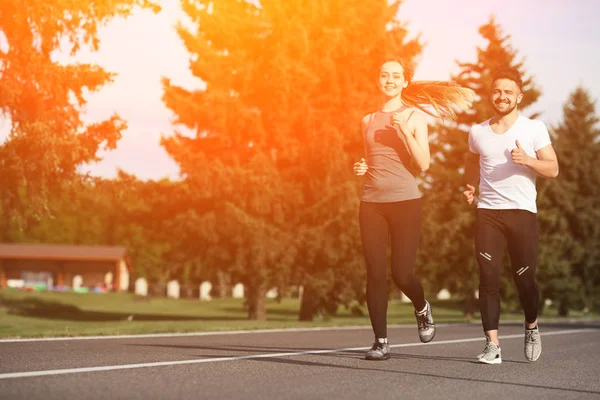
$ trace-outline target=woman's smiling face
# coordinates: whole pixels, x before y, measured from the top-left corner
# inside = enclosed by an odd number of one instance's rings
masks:
[[[391,98],[401,95],[402,91],[408,84],[404,77],[404,70],[401,64],[396,61],[390,61],[383,64],[380,70],[378,82],[380,89],[385,96]]]

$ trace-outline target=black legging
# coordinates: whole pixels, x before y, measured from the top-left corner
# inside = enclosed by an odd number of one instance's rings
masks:
[[[391,203],[375,203],[361,202],[359,212],[359,220],[364,253],[367,269],[367,303],[372,325],[376,338],[387,338],[387,308],[388,304],[387,289],[387,247],[390,236],[392,249],[391,262],[392,276],[397,286],[412,302],[415,308],[421,310],[426,306],[423,287],[414,274],[414,270],[420,238],[422,218],[422,201],[421,198]]]
[[[476,233],[475,240],[476,254],[480,270],[479,298],[481,315],[484,331],[497,330],[499,322],[500,308],[499,285],[500,287],[502,261],[507,243],[511,262],[513,279],[518,290],[520,302],[524,311],[526,322],[531,323],[537,319],[539,303],[539,294],[535,279],[537,254],[538,250],[538,228],[536,214],[523,210],[502,210],[478,209],[476,216]]]

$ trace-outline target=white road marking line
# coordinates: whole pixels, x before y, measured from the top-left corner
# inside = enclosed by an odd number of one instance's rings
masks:
[[[195,332],[177,333],[167,333],[145,334],[118,335],[74,336],[41,337],[33,338],[14,338],[0,339],[0,344],[5,343],[34,342],[55,341],[100,340],[129,339],[190,337],[199,336],[232,335],[274,333],[324,331],[349,330],[357,330],[372,329],[370,325],[352,325],[354,326],[328,327],[286,328],[272,329],[259,329],[220,331]],[[450,322],[446,323],[436,323],[436,327],[445,327],[463,325],[480,325],[480,322],[472,322],[468,323],[462,322]],[[387,328],[403,328],[414,329],[414,324],[389,324]],[[522,323],[522,320],[504,320],[503,323]],[[565,322],[561,320],[552,320],[544,319],[544,323],[553,322]],[[568,321],[572,323],[578,321]]]
[[[331,349],[265,354],[199,359],[176,361],[159,362],[132,364],[65,369],[7,373],[0,374],[0,379],[8,379],[56,375],[91,372],[96,372],[154,367],[221,362],[253,359],[286,357],[315,354],[319,354],[338,353],[350,351],[360,351],[369,349],[371,347],[356,347],[352,348]],[[481,337],[469,338],[440,341],[429,343],[413,343],[390,345],[391,348],[398,348],[424,346],[440,345],[472,342],[485,340]],[[574,329],[568,330],[545,332],[542,335],[543,337],[557,335],[562,335],[578,333],[597,332],[597,329]],[[510,339],[523,338],[524,334],[512,334],[498,337],[501,339]]]
[[[370,325],[356,325],[354,326],[330,327],[286,328],[274,329],[239,330],[225,331],[190,332],[186,333],[168,333],[146,334],[123,335],[89,336],[55,337],[26,338],[0,339],[0,343],[36,342],[49,341],[89,340],[129,339],[152,338],[186,337],[193,336],[235,335],[246,334],[274,333],[324,331],[372,329]],[[416,324],[390,324],[387,328],[407,328],[414,329]],[[436,324],[437,327],[443,327],[455,325],[461,325],[465,323],[458,322],[454,323]]]

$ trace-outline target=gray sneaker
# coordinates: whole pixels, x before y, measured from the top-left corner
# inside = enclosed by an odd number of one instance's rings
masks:
[[[488,364],[502,364],[501,354],[501,350],[499,346],[489,340],[486,345],[482,354],[477,357],[478,362]]]
[[[536,361],[540,356],[542,351],[542,347],[541,338],[538,325],[535,329],[525,329],[524,351],[526,359],[532,362]]]
[[[390,358],[390,348],[388,343],[381,343],[376,340],[370,350],[366,353],[365,358],[367,360],[374,360],[378,361],[382,360],[386,360]]]
[[[430,304],[426,300],[427,310],[424,314],[418,314],[415,310],[415,316],[417,321],[418,329],[418,334],[422,343],[427,343],[434,339],[436,328],[432,317],[432,313]]]

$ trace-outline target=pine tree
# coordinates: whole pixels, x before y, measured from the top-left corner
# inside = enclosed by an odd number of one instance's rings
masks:
[[[598,270],[600,262],[600,250],[597,244],[600,240],[600,172],[597,167],[600,156],[600,132],[597,127],[598,121],[594,103],[585,89],[579,86],[572,93],[568,101],[563,108],[563,122],[553,130],[554,136],[553,144],[557,154],[561,173],[556,180],[541,182],[539,186],[541,240],[544,244],[540,253],[539,281],[542,299],[549,299],[558,304],[558,310],[561,315],[567,315],[569,309],[588,307],[597,309],[600,304],[600,274]]]

